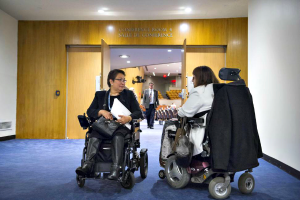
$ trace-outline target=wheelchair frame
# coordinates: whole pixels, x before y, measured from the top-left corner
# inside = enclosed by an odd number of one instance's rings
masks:
[[[133,124],[132,128],[133,132],[131,138],[125,139],[124,144],[124,160],[122,166],[121,176],[117,179],[125,189],[130,189],[134,186],[135,182],[134,172],[140,170],[140,174],[143,179],[147,177],[148,169],[148,156],[146,148],[141,149],[139,154],[137,153],[137,149],[140,148],[140,143],[139,138],[140,130],[135,131],[136,127],[139,122],[139,120],[132,119]],[[77,183],[79,187],[83,187],[85,183],[85,180],[90,179],[101,179],[101,173],[105,173],[109,171],[111,164],[110,162],[98,162],[94,164],[93,170],[94,172],[89,175],[84,177],[77,175],[76,176]],[[85,136],[85,148],[84,146],[81,162],[82,167],[86,159],[87,148],[88,144],[88,134],[92,132],[92,125],[94,121],[87,117],[84,112],[84,115],[78,115],[78,119],[81,126],[84,130],[88,129]],[[103,167],[96,167],[101,165]]]

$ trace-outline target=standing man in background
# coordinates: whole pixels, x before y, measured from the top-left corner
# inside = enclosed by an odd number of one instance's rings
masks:
[[[158,97],[158,93],[157,91],[153,89],[155,83],[151,82],[149,84],[149,89],[146,89],[143,94],[143,105],[144,105],[146,109],[146,113],[147,123],[148,128],[153,129],[154,129],[154,117],[156,108],[159,104]]]

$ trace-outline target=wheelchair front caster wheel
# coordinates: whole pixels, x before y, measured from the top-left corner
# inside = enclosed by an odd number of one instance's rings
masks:
[[[78,186],[82,188],[83,187],[85,183],[85,179],[82,177],[78,175],[76,175],[76,179]]]
[[[125,173],[125,177],[123,181],[121,183],[122,187],[126,189],[132,189],[135,184],[135,180],[134,173],[130,171],[126,171]]]
[[[224,186],[225,180],[223,177],[217,177],[210,181],[209,186],[209,192],[212,197],[216,199],[224,199],[226,198],[230,195],[231,191],[231,187],[230,183],[223,191],[222,188],[223,184]]]
[[[164,170],[160,170],[158,175],[159,175],[160,180],[161,179],[163,179],[167,176],[165,176],[165,171]]]
[[[249,194],[252,193],[253,190],[255,186],[255,181],[253,177],[250,173],[246,172],[244,173],[240,176],[240,177],[238,181],[238,187],[241,193],[245,194]]]
[[[148,155],[146,151],[145,153],[140,156],[140,173],[142,179],[143,177],[143,179],[147,177],[148,169]]]

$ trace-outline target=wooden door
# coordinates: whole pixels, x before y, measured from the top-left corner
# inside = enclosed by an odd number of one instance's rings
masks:
[[[101,70],[102,74],[101,81],[101,89],[108,90],[109,88],[107,84],[107,77],[110,70],[110,48],[104,40],[102,38],[101,43],[101,50],[102,54],[101,65]]]
[[[85,138],[86,131],[81,128],[78,121],[77,116],[82,114],[86,112],[92,101],[95,95],[96,87],[96,76],[100,76],[101,72],[101,47],[91,47],[87,48],[79,47],[74,47],[72,48],[68,48],[68,64],[67,103],[67,115],[66,136],[70,139],[81,139]]]

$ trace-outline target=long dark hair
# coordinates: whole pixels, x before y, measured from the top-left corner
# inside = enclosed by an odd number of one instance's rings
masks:
[[[196,67],[193,71],[193,74],[196,78],[196,87],[201,85],[205,85],[212,83],[219,83],[219,82],[214,73],[208,66],[198,66],[200,67]]]
[[[111,86],[110,81],[108,80],[112,79],[114,81],[116,77],[119,73],[123,74],[125,77],[125,72],[123,70],[117,69],[113,69],[115,70],[111,70],[108,75],[107,79],[107,83],[110,88]]]

